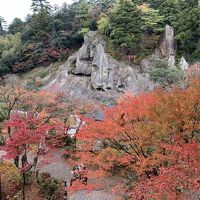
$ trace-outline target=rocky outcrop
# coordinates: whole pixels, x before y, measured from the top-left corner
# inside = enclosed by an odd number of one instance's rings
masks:
[[[188,69],[189,65],[185,59],[184,57],[181,57],[180,61],[178,66],[184,71],[186,71]]]
[[[62,66],[56,76],[48,85],[49,88],[53,86],[61,89],[69,93],[74,93],[79,96],[88,96],[97,98],[101,98],[103,96],[109,98],[109,97],[118,96],[118,94],[122,92],[127,91],[134,93],[139,93],[143,91],[148,91],[154,89],[154,84],[150,81],[147,73],[139,72],[137,66],[130,66],[116,60],[106,53],[106,43],[103,39],[97,32],[91,31],[84,38],[84,42],[82,46],[79,51],[70,57],[66,63]]]
[[[159,43],[158,46],[155,51],[155,55],[161,58],[164,58],[168,62],[170,66],[174,66],[175,64],[175,49],[174,30],[172,26],[166,25],[165,28],[163,35],[162,35]]]

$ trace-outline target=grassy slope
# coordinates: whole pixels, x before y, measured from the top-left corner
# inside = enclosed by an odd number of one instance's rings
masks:
[[[22,73],[18,74],[19,76],[19,77],[25,85],[28,85],[28,87],[37,86],[39,87],[44,85],[52,79],[56,73],[59,68],[64,62],[55,62],[57,63],[53,63],[46,67],[42,67],[44,66],[37,67],[29,71]]]

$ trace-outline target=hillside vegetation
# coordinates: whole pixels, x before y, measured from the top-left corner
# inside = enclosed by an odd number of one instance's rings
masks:
[[[117,199],[132,200],[193,200],[200,199],[200,64],[200,7],[198,0],[86,0],[74,1],[71,5],[65,4],[60,7],[52,7],[47,0],[32,0],[32,14],[27,16],[25,21],[15,18],[6,30],[5,25],[5,20],[0,16],[0,182],[0,199],[41,200],[85,199],[108,200]]]
[[[83,0],[73,2],[71,5],[63,4],[62,7],[52,7],[47,0],[32,0],[32,7],[33,15],[27,15],[25,22],[16,17],[7,29],[4,28],[5,21],[2,16],[0,20],[0,74],[3,75],[7,73],[14,72],[26,71],[39,65],[46,65],[52,62],[65,59],[83,43],[83,35],[90,30],[97,30],[103,34],[107,40],[109,45],[109,50],[112,55],[121,58],[127,55],[136,55],[138,59],[152,53],[158,41],[159,36],[163,31],[165,24],[171,25],[175,30],[177,51],[178,55],[184,55],[187,60],[193,61],[197,60],[200,54],[199,38],[200,26],[200,8],[198,5],[198,0],[123,0],[116,1],[114,0],[100,0],[96,1],[90,0],[89,1]]]
[[[97,105],[75,98],[69,94],[51,92],[40,88],[32,90],[26,89],[16,80],[9,80],[9,84],[0,87],[0,147],[6,155],[5,159],[13,160],[14,164],[10,164],[5,161],[0,164],[0,171],[3,175],[2,181],[7,186],[2,188],[3,198],[9,199],[8,195],[22,194],[22,200],[35,199],[33,195],[28,198],[29,192],[28,188],[40,190],[39,198],[45,195],[46,199],[55,200],[63,199],[62,186],[62,180],[54,180],[49,173],[41,173],[41,168],[47,166],[47,159],[52,164],[55,174],[61,170],[63,174],[62,178],[70,180],[71,176],[64,173],[68,164],[79,165],[83,162],[89,172],[85,175],[88,179],[88,185],[82,184],[79,178],[73,176],[74,183],[66,189],[72,193],[78,190],[87,190],[91,191],[102,190],[101,185],[98,185],[98,178],[106,179],[109,175],[113,183],[116,177],[120,177],[114,188],[108,188],[109,192],[113,191],[127,199],[143,200],[190,199],[198,199],[200,188],[200,172],[199,168],[200,156],[200,80],[200,64],[196,63],[187,70],[182,88],[172,87],[170,91],[160,89],[135,95],[128,93],[121,96],[115,105],[107,106],[100,105],[103,114],[101,118],[94,117],[94,113],[97,109]],[[77,123],[75,138],[68,133]],[[48,151],[59,155],[62,150],[63,158],[56,159]],[[62,164],[62,168],[57,168],[58,163],[64,162],[66,158],[66,166]],[[26,76],[31,78],[31,73],[27,73]],[[104,181],[103,189],[107,186]],[[33,69],[32,75],[36,74]],[[61,198],[56,197],[61,194]],[[37,168],[39,172],[35,173]]]

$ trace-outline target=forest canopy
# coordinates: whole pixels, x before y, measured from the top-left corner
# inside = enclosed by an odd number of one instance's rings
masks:
[[[65,3],[60,7],[53,8],[47,0],[32,0],[31,10],[33,11],[33,14],[28,14],[24,22],[18,18],[14,19],[7,29],[5,27],[5,20],[2,15],[0,18],[0,74],[3,75],[12,72],[26,71],[39,65],[46,65],[51,62],[65,59],[82,44],[84,34],[91,30],[98,31],[103,34],[108,43],[112,53],[117,50],[117,53],[122,55],[133,54],[140,56],[151,54],[158,40],[158,36],[162,34],[164,26],[168,24],[174,27],[176,38],[177,55],[185,55],[187,60],[193,62],[199,58],[200,54],[199,38],[200,26],[200,8],[198,5],[198,0],[188,0],[184,1],[180,0],[121,0],[117,1],[113,0],[100,0],[96,1],[88,0],[84,0],[76,1],[69,5]],[[150,45],[144,45],[147,41],[151,41]]]

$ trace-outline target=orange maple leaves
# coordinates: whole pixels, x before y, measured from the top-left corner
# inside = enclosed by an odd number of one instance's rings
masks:
[[[86,162],[98,169],[111,173],[115,168],[125,174],[127,170],[131,170],[136,173],[137,181],[132,181],[132,189],[130,193],[133,199],[146,199],[150,198],[157,199],[171,198],[174,199],[183,197],[194,192],[196,195],[200,189],[200,169],[199,165],[200,161],[200,146],[199,142],[200,126],[200,81],[196,80],[186,89],[174,89],[170,92],[160,90],[146,94],[136,96],[126,95],[122,97],[117,105],[111,108],[104,108],[105,117],[104,121],[98,122],[89,120],[87,126],[81,130],[77,137],[81,141],[82,147],[82,152],[77,154]],[[101,141],[102,147],[97,150],[95,148],[97,141]]]

